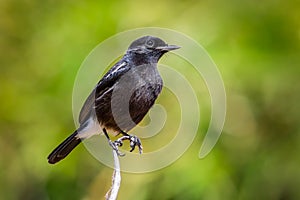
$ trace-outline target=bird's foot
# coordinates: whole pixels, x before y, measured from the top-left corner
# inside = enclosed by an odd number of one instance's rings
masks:
[[[103,129],[103,131],[105,135],[108,140],[109,144],[118,155],[119,156],[124,156],[125,154],[120,152],[119,149],[119,147],[123,145],[123,141],[125,140],[129,140],[130,141],[130,145],[131,149],[130,152],[132,152],[135,148],[137,145],[139,149],[139,153],[142,154],[143,146],[142,148],[141,140],[136,136],[127,134],[127,133],[123,131],[119,132],[124,135],[123,136],[119,138],[115,141],[111,141],[107,133],[106,129]]]
[[[119,156],[125,156],[125,153],[120,152],[118,147],[123,145],[121,144],[123,143],[118,142],[120,141],[116,141],[112,142],[110,139],[108,140],[109,144],[117,154]]]
[[[121,137],[115,141],[113,142],[115,147],[116,147],[116,149],[113,147],[115,150],[118,149],[118,146],[122,146],[123,145],[123,141],[125,140],[129,140],[130,141],[130,145],[131,149],[130,152],[132,152],[135,148],[137,146],[139,150],[139,153],[142,154],[143,147],[142,146],[141,141],[138,137],[133,135],[127,135],[129,134],[125,135]]]
[[[133,135],[129,135],[130,145],[131,149],[130,152],[132,152],[135,148],[137,146],[139,150],[139,153],[142,154],[143,148],[141,142],[141,141],[138,137]]]

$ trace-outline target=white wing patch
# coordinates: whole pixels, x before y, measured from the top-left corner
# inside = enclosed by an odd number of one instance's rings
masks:
[[[126,62],[122,62],[117,68],[116,66],[116,70],[115,68],[111,73],[113,74],[116,73],[119,69],[127,65],[127,63]]]

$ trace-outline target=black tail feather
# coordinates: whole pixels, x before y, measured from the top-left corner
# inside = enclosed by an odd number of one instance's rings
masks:
[[[79,144],[80,144],[81,140],[80,138],[76,137],[78,133],[77,130],[67,138],[58,146],[52,151],[48,157],[48,163],[53,164],[57,163],[58,162],[64,158]]]

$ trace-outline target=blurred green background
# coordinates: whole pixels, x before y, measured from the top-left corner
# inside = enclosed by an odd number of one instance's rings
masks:
[[[86,200],[103,199],[104,194],[110,187],[112,170],[97,162],[81,145],[65,161],[53,166],[48,164],[46,158],[52,149],[74,129],[72,114],[72,90],[77,71],[85,57],[98,43],[119,32],[138,27],[155,26],[170,28],[189,35],[204,46],[218,66],[226,88],[228,104],[225,127],[220,139],[212,152],[203,160],[197,159],[198,151],[204,136],[208,121],[199,128],[199,133],[191,147],[177,162],[162,170],[146,174],[122,174],[122,181],[119,199],[170,199],[207,199],[211,200],[254,199],[270,199],[275,200],[300,199],[300,105],[300,87],[299,83],[300,66],[300,2],[291,0],[285,1],[273,0],[260,2],[256,1],[221,0],[203,1],[110,1],[0,0],[0,117],[0,199],[74,199],[82,199]]]

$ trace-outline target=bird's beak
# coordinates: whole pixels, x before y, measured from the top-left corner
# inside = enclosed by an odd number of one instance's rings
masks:
[[[164,51],[170,51],[175,50],[181,48],[180,46],[174,45],[168,45],[164,46],[156,47],[156,49]]]

